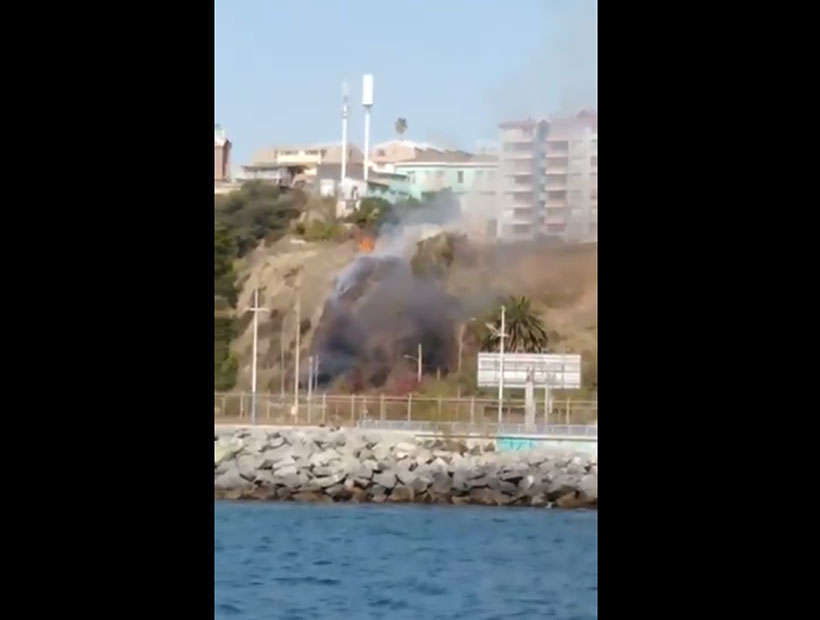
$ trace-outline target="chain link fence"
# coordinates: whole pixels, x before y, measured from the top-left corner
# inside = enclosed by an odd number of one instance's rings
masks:
[[[256,394],[256,424],[303,425],[329,424],[343,426],[357,426],[374,428],[416,430],[438,429],[447,424],[456,428],[495,428],[498,432],[498,400],[474,397],[425,397],[412,394],[400,397],[382,395],[342,394],[316,394],[309,397],[301,393],[297,400],[293,395]],[[536,428],[562,430],[597,436],[597,401],[568,399],[552,400],[549,411],[545,411],[544,400],[536,401]],[[253,395],[248,393],[216,393],[214,401],[215,423],[248,423],[252,421]],[[502,424],[504,429],[524,428],[524,399],[503,399]]]

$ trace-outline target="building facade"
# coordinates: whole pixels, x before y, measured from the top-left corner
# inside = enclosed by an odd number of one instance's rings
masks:
[[[342,158],[342,143],[326,143],[303,146],[290,146],[272,147],[261,150],[254,155],[253,160],[248,166],[276,166],[293,168],[300,167],[307,176],[315,176],[318,167],[327,164],[341,164]],[[363,153],[358,147],[352,144],[347,144],[348,153],[347,164],[363,164]]]
[[[498,168],[499,180],[497,188],[498,204],[498,235],[501,239],[513,241],[534,239],[542,234],[546,196],[544,181],[546,142],[549,125],[547,121],[529,119],[522,121],[500,123],[500,144]]]
[[[531,120],[510,122],[500,124],[501,149],[499,159],[499,237],[506,240],[526,240],[541,237],[554,237],[573,242],[597,242],[597,112],[583,111],[574,117],[535,121]]]
[[[230,158],[231,142],[227,139],[225,131],[219,125],[215,125],[214,145],[214,178],[215,182],[223,183],[229,182],[231,177],[230,170]]]
[[[403,175],[407,178],[407,182],[410,193],[415,199],[420,200],[426,195],[448,189],[459,195],[470,194],[483,194],[494,197],[495,190],[497,163],[493,157],[485,158],[467,158],[463,161],[407,161],[394,164],[395,173]]]
[[[557,118],[550,123],[545,160],[545,187],[546,192],[544,233],[549,236],[558,236],[568,241],[579,242],[597,242],[597,113],[585,111],[573,118]]]

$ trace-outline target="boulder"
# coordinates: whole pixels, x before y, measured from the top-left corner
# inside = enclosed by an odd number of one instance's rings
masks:
[[[215,452],[214,459],[215,467],[228,460],[229,460],[239,451],[240,447],[233,444],[222,445],[216,444],[214,448]]]
[[[583,477],[579,483],[578,487],[587,502],[597,502],[597,476],[589,474]]]
[[[406,468],[398,468],[396,474],[397,478],[403,485],[408,486],[412,486],[414,482],[418,477],[414,472]]]
[[[389,502],[403,503],[408,502],[412,502],[414,498],[414,489],[401,485],[397,485],[391,492],[388,498]]]
[[[378,485],[386,489],[392,489],[396,484],[397,479],[395,474],[389,471],[384,471],[384,472],[377,474],[373,476],[373,482]]]
[[[295,501],[309,502],[314,503],[332,503],[333,499],[324,494],[319,492],[301,491],[292,495],[292,499]]]
[[[312,467],[329,465],[332,461],[338,460],[342,457],[338,452],[333,449],[329,449],[311,454],[308,461]]]
[[[239,489],[253,485],[250,481],[240,475],[238,469],[232,467],[232,469],[215,478],[214,485],[216,489],[226,490],[231,489]]]
[[[288,466],[281,467],[274,470],[275,478],[286,478],[290,476],[295,476],[299,471],[295,465],[286,465]]]
[[[260,461],[260,457],[256,455],[251,455],[241,455],[237,460],[237,467],[240,475],[250,481],[253,481],[256,477],[258,466]]]
[[[255,480],[254,478],[254,483],[259,486],[272,487],[276,485],[276,480],[273,475],[269,470],[257,470]]]
[[[352,491],[342,484],[336,484],[325,489],[325,494],[330,497],[335,501],[343,501],[348,500],[352,495]]]
[[[319,486],[321,488],[327,488],[335,485],[340,483],[344,478],[344,473],[336,473],[336,474],[314,478],[312,482]]]

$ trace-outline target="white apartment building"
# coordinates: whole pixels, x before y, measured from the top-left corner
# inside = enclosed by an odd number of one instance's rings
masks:
[[[500,147],[498,161],[497,207],[499,211],[498,215],[497,234],[500,239],[515,241],[530,240],[539,235],[543,226],[545,194],[544,186],[545,153],[546,139],[549,125],[547,121],[530,119],[523,121],[500,123]]]
[[[583,111],[575,117],[554,119],[550,121],[519,121],[501,124],[501,149],[499,163],[499,197],[500,215],[499,238],[507,240],[525,240],[540,237],[558,237],[567,241],[580,242],[597,241],[597,116],[595,112]]]
[[[559,118],[552,121],[546,138],[545,175],[544,187],[546,194],[543,233],[548,236],[558,236],[568,241],[579,242],[597,241],[597,156],[597,113],[584,111],[573,118]]]

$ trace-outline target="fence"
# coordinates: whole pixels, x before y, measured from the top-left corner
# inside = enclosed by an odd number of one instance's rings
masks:
[[[317,394],[308,399],[307,395],[300,395],[297,403],[292,395],[257,394],[256,423],[299,425],[324,424],[403,430],[436,430],[446,426],[455,429],[480,427],[501,432],[523,432],[524,425],[524,399],[503,399],[502,424],[498,425],[498,400],[485,398],[423,397],[412,394],[406,396]],[[536,427],[560,434],[597,435],[597,401],[566,399],[552,402],[550,411],[545,412],[543,399],[536,403]],[[247,423],[251,420],[252,395],[248,393],[216,393],[214,403],[215,421],[226,423]]]

